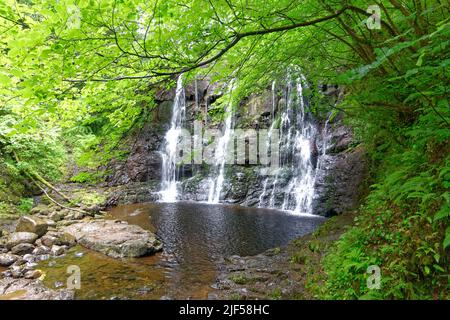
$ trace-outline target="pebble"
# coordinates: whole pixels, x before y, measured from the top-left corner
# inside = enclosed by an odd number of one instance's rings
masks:
[[[65,250],[64,251],[64,247],[56,245],[53,245],[51,249],[51,253],[55,256],[58,256],[63,254]]]
[[[32,253],[35,247],[32,244],[28,243],[21,243],[17,245],[13,247],[12,247],[11,251],[13,254],[24,255],[31,253]]]
[[[39,278],[42,274],[39,270],[30,270],[26,272],[24,276],[27,279],[35,279]]]
[[[18,258],[18,256],[11,254],[0,254],[0,266],[7,267],[14,263]]]

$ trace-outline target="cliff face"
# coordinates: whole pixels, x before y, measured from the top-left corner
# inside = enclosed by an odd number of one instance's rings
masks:
[[[311,146],[315,172],[314,196],[312,201],[313,213],[328,216],[341,214],[356,204],[359,198],[361,185],[366,173],[366,162],[364,156],[364,149],[356,146],[350,129],[343,124],[342,116],[338,116],[328,123],[323,120],[316,121],[319,135],[316,143]],[[114,162],[109,166],[113,174],[107,179],[110,186],[125,185],[121,194],[116,195],[110,204],[125,203],[140,201],[155,201],[158,197],[156,193],[159,189],[159,182],[161,178],[161,160],[160,151],[164,142],[164,134],[169,129],[174,95],[173,91],[161,92],[157,95],[158,104],[153,113],[152,121],[148,123],[124,142],[130,147],[129,157],[123,162]],[[261,167],[257,165],[246,164],[242,165],[225,165],[225,179],[221,196],[224,202],[241,204],[247,206],[258,206],[266,178],[261,173]],[[234,120],[234,128],[268,129],[273,121],[273,115],[285,101],[279,97],[275,97],[269,88],[261,93],[252,95],[241,102],[235,113]],[[206,80],[186,86],[186,125],[188,129],[200,115],[205,129],[219,129],[207,115],[214,108],[214,102],[221,94],[220,84],[211,84]],[[208,199],[210,166],[203,164],[182,165],[181,173],[182,200],[204,201]],[[278,179],[279,185],[287,184],[293,172],[287,169]],[[339,91],[330,89],[325,93],[329,98],[336,99]],[[280,208],[283,200],[274,195],[274,205]]]

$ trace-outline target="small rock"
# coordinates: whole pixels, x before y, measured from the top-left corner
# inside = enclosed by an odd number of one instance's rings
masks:
[[[41,271],[37,270],[29,270],[31,271],[27,271],[24,276],[26,280],[27,279],[35,279],[39,278],[42,274]]]
[[[39,255],[38,257],[39,261],[44,261],[50,259],[50,255],[48,254],[42,254],[44,255]]]
[[[7,270],[1,273],[1,274],[3,278],[8,278],[12,277],[12,272],[9,270]]]
[[[14,278],[19,278],[23,277],[23,268],[20,266],[13,266],[10,268],[11,274],[11,276]]]
[[[27,263],[26,262],[26,261],[22,259],[24,258],[20,257],[13,263],[12,267],[13,266],[22,266]]]
[[[19,258],[17,255],[11,254],[0,254],[0,266],[7,267],[14,263]]]
[[[30,254],[26,254],[21,258],[27,262],[35,262],[37,257],[34,255]]]
[[[56,222],[54,220],[50,219],[46,219],[45,221],[46,221],[48,227],[47,230],[54,229],[55,226],[56,228]]]
[[[27,243],[21,243],[17,245],[13,247],[12,247],[11,251],[13,254],[22,255],[29,254],[33,252],[34,248],[35,248],[33,244]]]
[[[64,247],[59,246],[57,245],[53,245],[51,249],[51,253],[55,256],[58,256],[63,254],[65,250]]]
[[[80,258],[84,256],[84,253],[82,252],[76,252],[74,255],[75,257]]]
[[[47,222],[43,219],[31,216],[24,216],[19,219],[19,220],[16,227],[16,232],[29,232],[37,234],[39,236],[43,236],[47,231],[48,226]]]
[[[72,219],[76,220],[80,220],[84,218],[84,214],[80,212],[76,212],[73,214],[73,218]]]
[[[98,214],[100,210],[100,207],[97,205],[93,205],[91,206],[86,208],[86,211],[92,214]]]
[[[33,253],[35,255],[41,255],[46,254],[50,252],[50,248],[42,245],[41,245],[37,247],[33,250],[32,254]]]
[[[43,246],[50,247],[51,247],[56,243],[57,239],[55,236],[49,235],[47,234],[40,239]]]
[[[56,222],[57,222],[63,219],[63,215],[59,212],[55,211],[56,212],[52,212],[49,216],[49,218]]]
[[[38,235],[34,233],[28,232],[15,232],[11,234],[10,235],[6,244],[7,248],[11,248],[17,245],[22,243],[26,243],[33,244],[36,240],[38,237]]]
[[[73,235],[63,232],[65,233],[60,234],[57,240],[56,244],[61,245],[65,245],[70,247],[75,245],[76,243],[76,239]]]
[[[218,300],[219,298],[217,294],[213,293],[209,293],[207,297],[208,300]]]
[[[24,265],[23,270],[24,272],[28,271],[33,270],[38,266],[38,264],[33,262],[28,262]]]

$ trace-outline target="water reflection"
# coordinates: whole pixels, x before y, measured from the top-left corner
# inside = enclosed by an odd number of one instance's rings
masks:
[[[88,274],[89,283],[77,293],[77,298],[89,298],[100,299],[113,297],[143,299],[156,299],[162,297],[204,299],[210,290],[210,286],[215,280],[218,264],[221,258],[232,255],[254,255],[271,248],[284,245],[294,238],[313,231],[322,222],[324,218],[298,216],[274,210],[249,208],[239,206],[202,204],[189,202],[174,203],[135,204],[116,207],[109,212],[109,218],[125,220],[156,233],[164,245],[164,251],[154,256],[135,259],[117,260],[83,249],[85,255],[80,261],[83,274]],[[65,266],[75,263],[72,253],[65,257],[57,259],[57,264],[49,267],[47,261],[43,266],[47,275],[46,283],[51,285],[66,278]],[[146,286],[152,290],[145,291]]]

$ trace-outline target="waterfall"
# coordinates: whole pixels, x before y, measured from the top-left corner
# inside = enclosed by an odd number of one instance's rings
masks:
[[[179,174],[177,164],[177,145],[185,118],[186,107],[185,96],[182,80],[182,76],[180,75],[177,80],[176,92],[172,110],[171,125],[170,129],[166,132],[164,140],[163,148],[161,152],[162,162],[162,181],[160,195],[160,202],[176,202],[178,194],[178,176]]]
[[[214,204],[215,203],[219,203],[220,195],[225,178],[225,164],[227,159],[230,143],[232,146],[234,141],[230,141],[233,134],[232,125],[233,112],[231,102],[231,93],[234,88],[234,81],[231,81],[229,88],[230,100],[228,103],[225,111],[226,115],[222,136],[218,140],[215,150],[214,159],[214,163],[212,172],[212,176],[209,180],[209,186],[208,203]]]
[[[269,131],[269,141],[275,124],[279,122],[280,138],[280,166],[274,176],[266,176],[263,182],[263,191],[260,197],[258,206],[288,210],[298,214],[311,214],[317,163],[317,146],[319,135],[316,125],[307,110],[303,93],[303,89],[307,85],[304,77],[294,80],[288,76],[284,97],[284,102],[279,108],[279,120],[275,117]],[[275,85],[272,83],[272,100],[275,101]]]
[[[308,109],[308,99],[304,97],[304,90],[308,85],[306,79],[301,75],[295,79],[290,73],[285,81],[277,82],[273,81],[271,87],[271,121],[268,133],[268,138],[265,144],[270,157],[275,156],[272,152],[277,152],[279,166],[264,171],[267,175],[261,180],[261,192],[257,206],[262,207],[286,210],[298,214],[311,214],[317,170],[323,168],[328,139],[328,118],[321,131]],[[160,202],[174,202],[181,199],[180,168],[177,164],[179,153],[177,146],[179,144],[183,125],[185,125],[186,101],[185,93],[180,75],[177,81],[176,93],[173,105],[170,128],[165,135],[163,147],[161,152],[162,162],[162,181],[160,195]],[[227,90],[230,100],[226,103],[224,120],[222,124],[221,133],[214,141],[214,152],[211,165],[204,181],[203,193],[208,203],[219,203],[223,187],[226,182],[226,164],[230,157],[230,151],[234,151],[234,142],[233,121],[234,115],[231,94],[234,89],[234,81],[231,81]],[[200,107],[196,83],[195,88],[195,110],[200,113]],[[278,151],[271,150],[276,144]],[[278,137],[277,141],[273,140]]]

